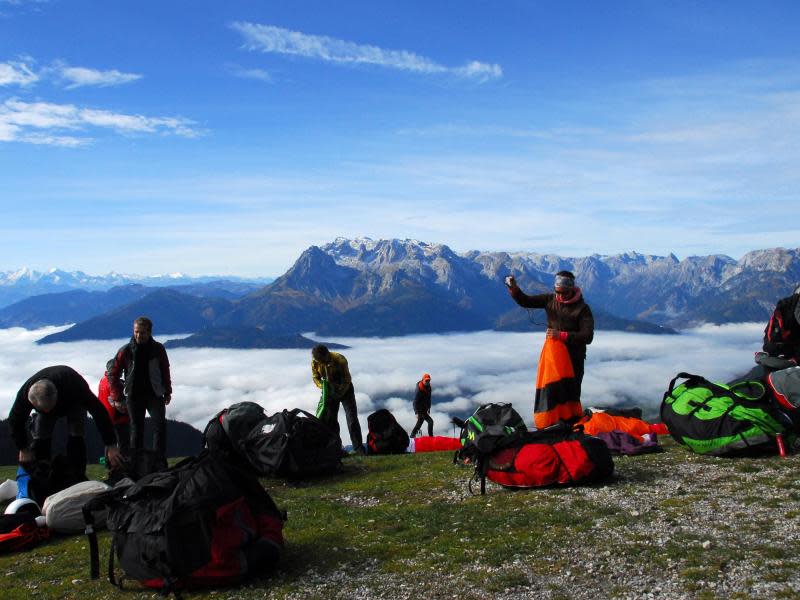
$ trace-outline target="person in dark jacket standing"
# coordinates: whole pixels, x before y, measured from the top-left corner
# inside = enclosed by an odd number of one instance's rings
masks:
[[[22,465],[38,460],[47,460],[51,458],[53,432],[58,419],[64,417],[67,421],[67,440],[66,453],[68,462],[78,474],[85,474],[87,459],[85,436],[86,412],[90,413],[106,446],[106,455],[111,465],[118,466],[121,459],[112,424],[104,407],[92,392],[84,378],[72,368],[64,365],[46,367],[33,375],[19,389],[9,415],[8,422],[12,437],[19,452],[18,460]],[[29,444],[29,430],[32,440]]]
[[[580,288],[575,286],[575,275],[568,271],[561,271],[555,275],[554,293],[528,295],[522,292],[513,276],[508,276],[505,281],[510,294],[517,304],[525,308],[539,308],[545,310],[547,317],[546,337],[561,340],[566,345],[572,364],[579,395],[584,372],[587,345],[592,342],[594,331],[594,319],[590,308],[583,298]]]
[[[421,429],[423,422],[427,422],[428,437],[433,435],[433,420],[430,415],[431,403],[431,376],[426,372],[416,386],[415,397],[413,403],[413,407],[417,420],[416,424],[411,432],[410,437],[414,438]]]
[[[779,300],[765,329],[763,350],[771,356],[784,358],[800,364],[800,287],[798,287],[791,296]]]
[[[145,410],[150,416],[153,423],[153,448],[166,462],[166,407],[171,401],[172,390],[169,361],[164,346],[152,338],[152,321],[146,317],[139,317],[134,321],[132,338],[129,343],[119,349],[107,376],[110,388],[110,401],[119,405],[124,395],[125,403],[130,420],[130,448],[135,450],[144,447],[144,432]],[[121,380],[124,374],[124,386]]]

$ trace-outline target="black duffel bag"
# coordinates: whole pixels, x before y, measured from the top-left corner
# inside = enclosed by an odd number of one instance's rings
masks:
[[[228,459],[240,464],[244,463],[264,476],[291,478],[295,479],[335,472],[341,466],[342,448],[339,434],[309,412],[300,409],[286,410],[267,416],[262,407],[254,402],[241,402],[220,412],[210,421],[204,432],[204,444],[212,454],[222,454]]]

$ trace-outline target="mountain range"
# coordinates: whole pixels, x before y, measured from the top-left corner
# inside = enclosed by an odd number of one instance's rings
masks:
[[[250,279],[235,277],[208,276],[194,277],[179,273],[149,276],[126,275],[113,272],[105,275],[95,276],[79,271],[70,272],[55,268],[42,272],[26,268],[13,271],[0,272],[0,308],[4,307],[29,297],[46,294],[78,290],[90,292],[95,291],[105,291],[115,287],[133,284],[149,287],[189,286],[220,281],[225,281],[227,286],[232,288],[237,285],[261,287],[272,280],[268,278],[256,278]]]
[[[800,250],[779,248],[749,252],[739,260],[719,255],[683,258],[644,255],[633,252],[611,256],[595,255],[571,259],[549,254],[470,251],[459,255],[445,245],[406,240],[338,239],[324,246],[307,248],[287,272],[267,285],[215,294],[209,292],[210,283],[156,289],[147,293],[137,286],[116,287],[104,292],[108,298],[90,295],[38,297],[0,310],[0,326],[37,326],[63,323],[63,307],[66,300],[95,312],[65,331],[45,338],[43,342],[128,337],[132,319],[146,313],[156,322],[156,334],[201,332],[195,343],[213,339],[214,345],[236,347],[246,337],[251,345],[287,344],[297,333],[310,332],[326,336],[382,336],[490,329],[525,330],[544,326],[544,313],[520,309],[509,297],[501,280],[512,273],[526,293],[543,293],[551,290],[554,272],[572,270],[595,315],[597,328],[666,334],[702,323],[766,321],[777,299],[791,293],[800,279]],[[127,292],[131,302],[121,302]]]

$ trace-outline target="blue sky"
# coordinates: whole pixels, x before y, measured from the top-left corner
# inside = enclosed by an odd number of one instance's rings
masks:
[[[449,244],[454,250],[520,250],[576,256],[624,252],[741,255],[751,249],[798,245],[800,162],[800,5],[795,2],[545,2],[525,1],[269,2],[0,0],[0,270],[59,267],[103,274],[107,271],[272,276],[281,274],[306,247],[344,237],[406,237]]]

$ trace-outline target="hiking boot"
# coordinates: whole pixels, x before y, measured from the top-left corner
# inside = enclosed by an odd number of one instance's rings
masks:
[[[363,445],[359,445],[359,446],[354,447],[353,453],[357,455],[364,456],[367,454],[365,449]]]

